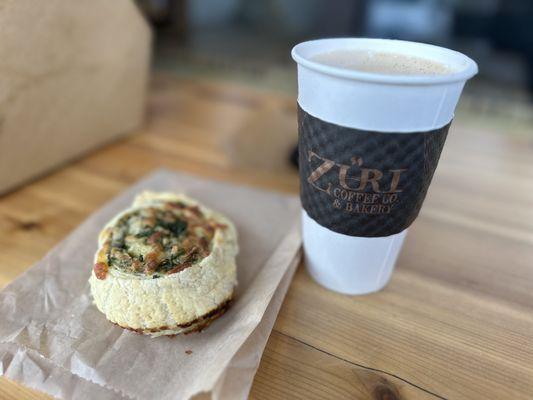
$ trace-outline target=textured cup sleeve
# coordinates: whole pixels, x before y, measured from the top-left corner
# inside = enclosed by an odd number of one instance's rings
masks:
[[[370,237],[381,237],[398,233],[409,227],[418,215],[437,165],[451,122],[440,128],[429,131],[405,133],[365,131],[336,125],[314,117],[298,106],[299,152],[300,192],[302,205],[310,217],[323,226],[333,231],[351,236]]]

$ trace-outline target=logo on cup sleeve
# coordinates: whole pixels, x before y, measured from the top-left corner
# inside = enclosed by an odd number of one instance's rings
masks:
[[[423,202],[441,153],[450,124],[431,131],[405,133],[365,131],[341,126],[324,121],[309,114],[300,108],[298,112],[299,126],[299,150],[300,194],[302,205],[309,216],[322,226],[339,233],[353,236],[372,237],[388,236],[405,230],[416,218]]]
[[[311,185],[317,190],[324,192],[331,198],[333,208],[349,213],[374,214],[389,214],[399,195],[403,190],[399,185],[402,175],[409,168],[391,169],[385,172],[379,169],[364,167],[363,157],[351,156],[349,165],[341,164],[321,156],[312,150],[308,150],[307,162],[317,167],[311,170],[306,180]],[[329,174],[334,176],[334,180],[325,181],[324,177]]]

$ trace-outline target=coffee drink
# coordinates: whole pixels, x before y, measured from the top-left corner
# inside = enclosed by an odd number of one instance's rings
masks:
[[[408,230],[419,214],[437,166],[454,114],[454,110],[466,81],[477,73],[477,64],[462,53],[432,45],[396,40],[354,38],[313,40],[296,45],[291,54],[298,65],[298,113],[300,196],[302,207],[302,232],[305,263],[311,277],[326,288],[352,295],[374,292],[384,287],[390,278]]]
[[[330,66],[364,72],[394,75],[441,75],[455,72],[455,70],[449,66],[439,62],[430,59],[397,53],[352,49],[342,49],[318,54],[309,58],[313,61]]]

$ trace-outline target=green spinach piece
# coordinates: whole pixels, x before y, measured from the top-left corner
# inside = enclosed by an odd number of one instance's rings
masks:
[[[176,221],[170,222],[160,221],[160,225],[172,233],[177,236],[179,236],[184,233],[187,229],[188,225],[186,221],[180,219],[176,219]]]

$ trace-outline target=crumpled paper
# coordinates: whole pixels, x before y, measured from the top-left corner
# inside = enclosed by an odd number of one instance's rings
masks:
[[[32,268],[5,288],[0,294],[0,374],[59,398],[94,399],[187,399],[207,391],[216,399],[243,399],[247,397],[264,348],[300,256],[299,199],[293,197],[246,187],[216,182],[161,170],[136,184],[95,213]],[[183,336],[152,338],[124,330],[108,322],[92,303],[87,280],[90,274],[99,231],[114,214],[128,206],[136,194],[145,189],[183,192],[224,213],[234,221],[239,233],[240,252],[237,260],[239,284],[234,304],[227,313],[202,332]]]

